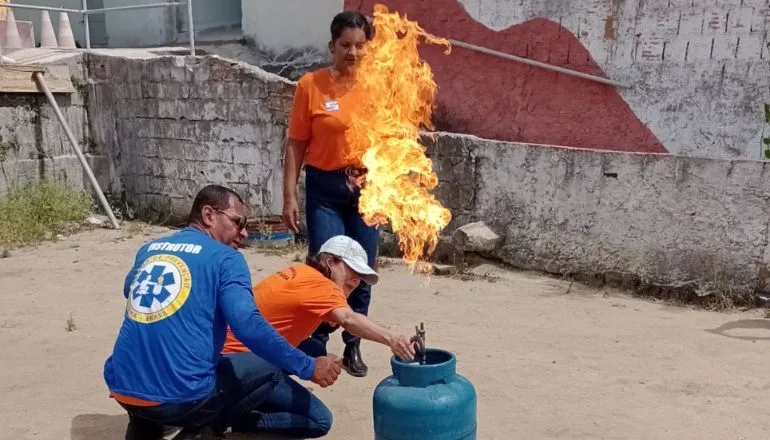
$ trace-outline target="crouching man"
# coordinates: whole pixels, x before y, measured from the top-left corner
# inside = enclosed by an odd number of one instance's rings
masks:
[[[112,354],[105,362],[104,378],[113,398],[128,412],[129,418],[125,439],[153,440],[163,438],[164,425],[182,428],[176,439],[212,439],[269,395],[284,370],[324,387],[333,384],[341,371],[340,360],[333,356],[310,357],[290,344],[262,317],[253,299],[250,273],[244,258],[237,248],[246,235],[246,209],[240,196],[230,189],[212,184],[202,189],[195,198],[189,217],[189,226],[168,236],[143,245],[136,254],[135,261],[124,282],[123,294],[127,299],[126,311]],[[262,368],[244,367],[221,355],[228,326],[243,344],[268,362]]]

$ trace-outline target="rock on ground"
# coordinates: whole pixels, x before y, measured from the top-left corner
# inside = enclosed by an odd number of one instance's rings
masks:
[[[489,253],[495,250],[500,243],[501,237],[490,228],[483,222],[473,222],[465,225],[459,228],[453,233],[452,237],[454,245],[460,250],[466,252],[485,253]]]

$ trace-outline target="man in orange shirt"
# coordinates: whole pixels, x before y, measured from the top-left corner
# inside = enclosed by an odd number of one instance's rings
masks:
[[[309,337],[322,322],[341,327],[358,337],[387,345],[398,358],[411,361],[415,353],[412,337],[394,334],[351,309],[345,300],[363,281],[373,285],[378,282],[378,275],[367,263],[367,255],[361,245],[349,237],[340,235],[326,241],[315,256],[309,257],[305,264],[297,264],[273,274],[254,287],[254,298],[263,317],[290,343],[311,356],[326,355],[325,344]],[[331,413],[317,397],[282,372],[275,380],[276,384],[270,396],[232,428],[235,432],[277,433],[297,438],[314,438],[326,435],[331,427]],[[227,356],[235,357],[233,363],[251,362],[261,366],[265,361],[252,353],[228,330],[223,352]]]

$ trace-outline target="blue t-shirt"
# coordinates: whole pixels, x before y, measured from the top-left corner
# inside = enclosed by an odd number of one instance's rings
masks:
[[[214,390],[216,365],[220,359],[228,323],[236,336],[253,352],[268,361],[304,379],[311,378],[316,361],[289,344],[259,313],[253,297],[250,272],[242,254],[190,226],[171,235],[143,245],[137,253],[134,265],[126,277],[123,291],[127,300],[126,313],[112,353],[105,363],[104,377],[110,391],[131,397],[163,403],[182,403],[204,398]]]

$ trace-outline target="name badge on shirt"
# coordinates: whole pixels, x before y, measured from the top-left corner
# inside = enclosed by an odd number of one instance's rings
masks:
[[[331,112],[338,112],[339,110],[339,105],[338,101],[334,100],[329,100],[331,101],[327,101],[324,103],[325,109],[326,111]]]

